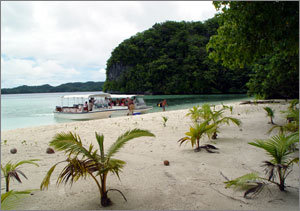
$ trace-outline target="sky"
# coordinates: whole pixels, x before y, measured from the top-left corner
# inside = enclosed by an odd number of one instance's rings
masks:
[[[110,57],[112,52],[122,41],[150,28],[156,23],[161,23],[167,21],[204,21],[212,17],[217,13],[211,1],[113,1],[62,1],[58,2],[52,1],[1,1],[1,88],[11,88],[23,85],[34,86],[48,84],[55,86],[65,83],[72,82],[105,81],[106,77],[106,62]]]

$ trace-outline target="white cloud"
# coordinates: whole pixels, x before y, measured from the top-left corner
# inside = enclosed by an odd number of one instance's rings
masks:
[[[59,64],[55,61],[50,60],[43,62],[36,62],[31,60],[23,59],[12,59],[5,61],[3,58],[1,61],[1,69],[6,71],[1,71],[1,87],[13,87],[18,86],[23,84],[28,85],[36,85],[49,84],[49,79],[51,79],[52,85],[58,85],[67,81],[71,80],[81,74],[73,68],[65,68]]]
[[[12,87],[25,84],[27,85],[47,83],[53,85],[60,83],[88,80],[105,81],[105,67],[113,49],[125,39],[149,28],[158,22],[163,22],[167,20],[182,21],[202,21],[212,17],[216,12],[211,2],[194,1],[190,2],[164,1],[128,1],[123,2],[105,1],[96,1],[87,2],[83,1],[63,2],[49,1],[15,2],[1,1],[1,52],[1,63],[2,87]],[[65,72],[64,77],[57,77],[58,72]],[[3,55],[10,59],[2,63]],[[32,58],[32,60],[27,60],[23,58]]]

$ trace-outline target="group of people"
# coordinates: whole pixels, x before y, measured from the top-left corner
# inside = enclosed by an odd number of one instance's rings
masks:
[[[114,102],[111,98],[109,99],[105,98],[105,101],[110,108],[113,106],[126,106],[128,107],[128,111],[127,115],[133,115],[133,113],[135,106],[136,101],[136,97],[135,97],[132,99],[131,100],[128,96],[125,100],[125,98],[121,99],[122,100],[116,99]],[[92,111],[95,103],[95,99],[93,98],[92,98],[88,100],[90,101],[88,102],[86,101],[83,108],[85,112],[86,111]],[[166,99],[165,99],[157,104],[158,107],[162,107],[163,111],[165,111],[165,107],[168,106]]]
[[[128,106],[128,109],[129,111],[127,115],[132,114],[133,116],[133,113],[135,106],[134,106],[136,102],[136,98],[130,99],[128,96],[126,99],[124,98],[120,100],[118,99],[114,101],[110,98],[110,99],[105,98],[105,103],[108,107],[112,108],[112,106]],[[83,107],[83,110],[87,112],[92,111],[95,103],[95,99],[93,98],[92,98],[88,100],[90,101],[86,101]]]
[[[86,101],[83,107],[83,110],[89,112],[87,111],[92,111],[93,110],[94,102],[95,104],[95,100],[96,99],[93,98],[89,99],[89,102]]]

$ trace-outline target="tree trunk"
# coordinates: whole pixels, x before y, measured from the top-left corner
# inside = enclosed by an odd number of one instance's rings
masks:
[[[212,139],[217,139],[217,133],[215,131],[212,137]]]
[[[110,199],[108,198],[107,193],[106,191],[101,197],[101,205],[104,207],[110,206],[112,203]]]
[[[106,174],[104,173],[102,178],[100,175],[101,181],[101,205],[104,207],[110,206],[112,203],[110,199],[109,199],[107,195],[106,184],[107,172]]]
[[[6,179],[6,192],[9,192],[9,184],[10,180],[9,182],[9,176],[6,176],[5,181]]]
[[[278,169],[278,174],[280,182],[279,186],[278,184],[280,191],[284,191],[285,187],[285,179],[283,178],[281,168]]]
[[[271,121],[271,125],[272,123],[274,125],[273,119],[274,118],[270,117]]]

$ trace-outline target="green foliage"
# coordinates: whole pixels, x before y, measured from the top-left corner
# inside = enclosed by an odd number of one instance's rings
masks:
[[[19,175],[21,175],[27,179],[26,175],[21,171],[18,167],[24,164],[31,164],[37,166],[39,165],[33,161],[39,161],[39,159],[31,159],[29,160],[25,160],[14,163],[10,161],[3,166],[1,163],[1,170],[2,174],[5,179],[6,188],[6,192],[9,192],[10,179],[15,179],[20,183],[22,182]]]
[[[259,173],[248,173],[250,174],[246,174],[233,180],[231,180],[224,182],[226,184],[226,188],[229,188],[233,186],[234,188],[243,189],[247,189],[257,184],[256,183],[256,182],[261,180],[258,174]]]
[[[163,121],[163,126],[166,127],[166,124],[168,120],[168,117],[164,116],[162,117]]]
[[[85,178],[90,175],[95,182],[99,190],[101,198],[101,205],[105,207],[111,205],[111,201],[107,195],[108,191],[115,190],[121,193],[125,200],[126,200],[125,196],[118,190],[114,189],[108,189],[107,191],[106,184],[107,176],[109,172],[114,173],[119,179],[119,173],[126,163],[124,161],[113,158],[114,155],[129,141],[136,138],[145,136],[154,137],[154,134],[146,130],[136,129],[129,130],[120,136],[118,138],[105,153],[104,146],[104,136],[97,133],[95,133],[99,149],[94,149],[94,145],[90,144],[88,148],[84,147],[82,142],[80,136],[72,133],[58,133],[49,144],[57,150],[65,152],[67,156],[66,160],[57,163],[49,169],[41,184],[40,189],[47,189],[50,183],[51,176],[57,165],[63,162],[67,162],[67,164],[59,175],[57,181],[57,185],[70,182],[70,184],[77,181],[81,178],[87,179]],[[96,178],[98,175],[100,179],[100,183]]]
[[[213,34],[215,34],[218,27],[217,16],[204,22],[181,22],[167,21],[163,23],[157,23],[149,29],[139,33],[125,40],[114,49],[111,56],[108,60],[106,70],[107,79],[104,85],[104,91],[108,92],[114,91],[130,93],[137,92],[148,92],[158,94],[191,94],[195,93],[199,94],[204,93],[245,93],[246,89],[245,84],[249,79],[248,75],[251,70],[240,71],[230,70],[208,59],[206,49],[206,45]]]
[[[257,194],[261,191],[265,184],[265,183],[261,181],[265,180],[265,178],[259,177],[260,176],[256,173],[249,173],[247,174],[246,174],[233,180],[229,180],[223,183],[225,183],[226,184],[226,188],[233,187],[236,189],[239,189],[246,190],[244,194],[244,197],[247,198],[247,197],[251,192],[252,196],[253,196]]]
[[[193,108],[189,109],[189,111],[186,115],[186,116],[190,116],[193,121],[196,122],[199,120],[200,116],[199,110],[199,106],[193,106]]]
[[[298,132],[299,130],[299,110],[296,106],[299,102],[299,100],[297,99],[291,101],[289,106],[287,110],[285,111],[280,111],[285,114],[285,118],[286,117],[288,122],[286,124],[282,125],[274,125],[269,131],[269,133],[275,129],[279,129],[279,133],[281,134],[286,133],[284,134],[288,133],[293,132],[291,133]]]
[[[84,82],[86,83],[79,82],[62,84],[58,86],[54,86],[54,87],[48,84],[39,86],[27,86],[25,85],[14,88],[7,88],[1,89],[1,93],[3,94],[7,94],[28,93],[42,93],[63,92],[77,92],[82,91],[80,92],[89,91],[101,91],[103,86],[104,82],[95,82],[89,81],[91,82]]]
[[[32,192],[32,190],[18,191],[11,190],[7,192],[1,194],[1,210],[14,210],[17,205],[20,199],[24,197]]]
[[[221,109],[217,111],[215,110],[211,110],[210,105],[208,104],[203,104],[201,108],[199,110],[199,116],[203,119],[209,122],[213,127],[208,133],[209,137],[213,138],[211,139],[215,139],[217,138],[217,134],[221,125],[225,124],[229,125],[230,122],[238,126],[242,125],[241,124],[241,122],[239,119],[231,117],[223,117],[223,114],[226,108],[227,107],[224,107]]]
[[[279,190],[284,190],[285,186],[285,180],[289,173],[290,173],[289,168],[295,163],[299,161],[299,157],[294,158],[290,155],[294,152],[290,151],[292,146],[299,141],[299,136],[292,135],[288,135],[280,134],[281,135],[274,136],[269,139],[265,140],[257,140],[254,142],[250,142],[249,144],[260,148],[265,150],[272,160],[268,161],[264,161],[265,171],[268,176],[268,181],[274,181],[277,173],[279,182],[274,182],[281,189]]]
[[[273,124],[274,124],[273,120],[274,116],[274,110],[273,112],[272,108],[268,107],[263,107],[263,109],[267,112],[267,116],[270,117],[270,123]]]
[[[249,144],[260,148],[265,150],[272,160],[268,161],[264,161],[262,166],[266,168],[264,170],[268,178],[259,177],[258,173],[249,173],[235,179],[226,181],[226,188],[231,187],[246,189],[244,195],[245,199],[250,193],[257,194],[261,191],[265,184],[263,181],[267,181],[277,185],[281,191],[285,191],[285,180],[292,170],[290,170],[291,166],[295,163],[299,163],[299,157],[292,157],[291,146],[299,141],[299,134],[295,133],[287,136],[283,134],[276,136],[271,137],[270,139],[264,140],[257,140],[254,142],[250,142]],[[278,177],[279,182],[276,181],[276,177]]]
[[[190,127],[190,131],[185,133],[186,136],[178,140],[179,143],[180,141],[180,145],[185,142],[188,141],[190,141],[193,148],[196,143],[196,147],[195,151],[200,151],[201,148],[205,148],[208,152],[214,152],[209,150],[212,149],[217,149],[217,148],[211,145],[208,145],[200,146],[200,139],[211,130],[214,126],[208,124],[208,121],[204,121],[203,123],[199,123],[195,122],[194,125],[194,127]]]
[[[229,68],[246,67],[253,69],[253,73],[250,76],[250,80],[247,84],[249,94],[259,96],[266,98],[294,98],[299,96],[299,2],[253,2],[231,1],[229,2],[214,2],[215,7],[222,11],[218,16],[220,26],[217,31],[217,35],[212,36],[207,46],[209,57]]]

